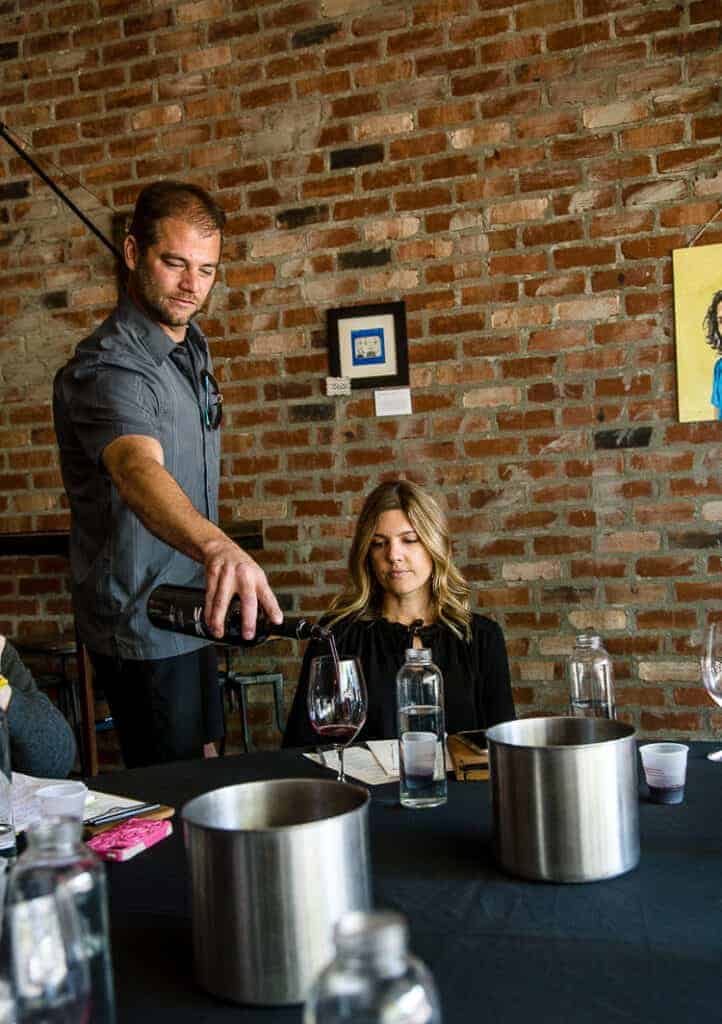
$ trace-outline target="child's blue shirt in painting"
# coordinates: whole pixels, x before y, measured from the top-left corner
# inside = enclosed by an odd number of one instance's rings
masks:
[[[714,366],[712,392],[711,399],[711,403],[718,408],[718,419],[722,419],[722,358],[718,358]]]

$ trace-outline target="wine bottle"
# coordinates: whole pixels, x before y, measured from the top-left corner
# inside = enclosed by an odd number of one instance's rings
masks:
[[[249,639],[243,638],[240,601],[237,596],[232,599],[225,617],[223,637],[217,638],[212,634],[204,619],[205,590],[199,588],[171,585],[161,585],[151,592],[147,605],[148,618],[155,627],[211,640],[216,643],[249,648],[274,638],[288,638],[302,640],[312,638],[327,638],[329,631],[305,618],[286,616],[280,624],[271,623],[259,607],[255,635]]]

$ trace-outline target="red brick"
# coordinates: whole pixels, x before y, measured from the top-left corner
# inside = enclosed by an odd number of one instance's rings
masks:
[[[541,556],[572,554],[580,552],[588,552],[592,550],[592,537],[580,535],[571,536],[547,536],[535,538],[533,542],[534,553]]]
[[[386,213],[390,208],[389,198],[385,196],[379,196],[368,199],[350,200],[335,203],[333,216],[334,220],[352,220]]]
[[[501,89],[508,85],[508,71],[504,69],[478,72],[472,75],[457,76],[452,79],[451,95],[460,97],[480,94]]]
[[[655,713],[643,710],[640,717],[641,728],[646,732],[659,732],[665,735],[670,732],[682,732],[687,733],[699,730],[702,726],[701,715],[690,712],[673,712]]]
[[[554,425],[555,416],[553,410],[531,410],[520,413],[512,413],[498,412],[496,416],[499,430],[520,431],[525,431],[541,429],[551,429]],[[525,471],[533,475],[535,467],[540,464],[534,463],[527,466]]]
[[[459,156],[450,156],[443,159],[425,163],[422,167],[422,178],[426,181],[459,176],[468,176],[475,175],[478,170],[478,159],[460,154]]]
[[[481,113],[486,118],[495,118],[512,117],[516,115],[529,114],[540,109],[542,98],[541,90],[537,88],[521,89],[507,93],[494,91],[493,95],[481,100]]]
[[[520,446],[519,440],[512,438],[487,438],[474,441],[464,441],[464,452],[467,457],[478,458],[513,456],[518,454]]]
[[[507,256],[492,256],[489,260],[489,275],[517,276],[536,273],[542,273],[549,269],[546,252],[524,254],[520,253]]]
[[[637,574],[642,577],[687,576],[695,573],[695,558],[670,557],[650,557],[637,560],[635,567]]]
[[[371,41],[336,47],[330,47],[325,51],[324,58],[325,63],[328,68],[335,68],[350,64],[365,64],[375,62],[381,57],[380,43],[376,40]]]
[[[702,50],[716,51],[719,47],[719,35],[718,26],[685,32],[671,33],[655,38],[653,44],[655,56],[672,56],[676,57],[693,53]]]
[[[475,51],[469,47],[464,49],[444,50],[430,55],[417,57],[416,64],[417,74],[420,76],[450,72],[470,67],[475,64]]]
[[[561,242],[575,241],[581,238],[584,232],[582,222],[575,220],[563,220],[541,225],[535,225],[524,228],[523,233],[523,241],[528,246],[551,245]]]
[[[428,49],[444,49],[444,34],[442,28],[422,28],[396,34],[388,37],[387,42],[387,52],[392,55]]]
[[[609,25],[607,21],[600,21],[596,22],[588,22],[552,31],[546,33],[546,44],[549,51],[573,49],[590,46],[609,39],[610,35]]]

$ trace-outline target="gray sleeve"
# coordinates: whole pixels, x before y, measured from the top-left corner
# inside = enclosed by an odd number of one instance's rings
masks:
[[[162,412],[161,404],[144,376],[133,368],[117,365],[101,365],[88,372],[87,367],[74,372],[66,409],[80,442],[89,458],[95,462],[99,462],[102,452],[110,442],[123,435],[139,435],[161,440],[160,419]]]
[[[7,713],[11,748],[11,763],[13,770],[43,778],[66,778],[73,766],[76,752],[75,739],[71,727],[58,709],[38,688],[32,675],[23,663],[14,647],[7,640],[0,661],[0,671],[8,680],[13,691]]]

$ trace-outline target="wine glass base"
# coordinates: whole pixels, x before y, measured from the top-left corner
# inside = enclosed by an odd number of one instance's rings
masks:
[[[707,755],[707,759],[714,762],[722,762],[722,749],[713,751]]]

